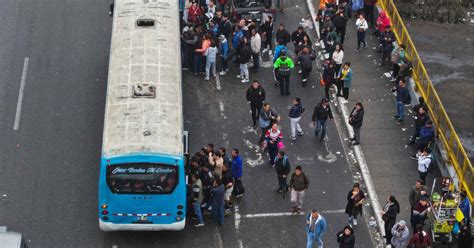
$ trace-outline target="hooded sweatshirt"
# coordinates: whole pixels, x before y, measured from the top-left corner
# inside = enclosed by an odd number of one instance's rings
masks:
[[[390,20],[387,16],[385,12],[385,11],[382,10],[379,15],[377,21],[379,32],[382,33],[386,30],[385,29],[386,26],[391,24]]]

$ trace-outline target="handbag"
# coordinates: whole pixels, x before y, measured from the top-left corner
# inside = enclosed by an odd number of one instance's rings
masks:
[[[278,149],[284,149],[285,147],[284,143],[281,141],[280,140],[277,144]]]

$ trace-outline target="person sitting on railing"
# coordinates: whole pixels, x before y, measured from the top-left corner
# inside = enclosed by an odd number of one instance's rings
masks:
[[[391,30],[391,26],[387,24],[383,33],[381,33],[379,41],[382,46],[382,59],[381,66],[384,66],[386,61],[389,57],[394,48],[393,43],[394,42],[396,41],[394,33]]]

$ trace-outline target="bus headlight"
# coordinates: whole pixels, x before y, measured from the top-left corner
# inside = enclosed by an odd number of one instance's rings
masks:
[[[103,209],[107,209],[108,205],[107,207],[107,204],[102,204],[101,207]]]
[[[175,219],[178,221],[180,221],[184,219],[180,216],[177,216]]]

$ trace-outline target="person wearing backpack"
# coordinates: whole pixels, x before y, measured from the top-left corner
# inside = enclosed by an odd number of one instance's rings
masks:
[[[405,79],[401,79],[398,86],[393,88],[392,87],[392,92],[396,92],[396,100],[397,114],[393,116],[394,118],[398,120],[398,124],[402,124],[404,122],[405,116],[405,105],[410,104],[411,102],[411,98],[410,93],[407,87],[406,86],[406,81]]]
[[[419,178],[424,182],[426,182],[426,177],[430,170],[430,166],[432,162],[432,158],[430,153],[430,149],[429,148],[425,148],[422,152],[418,152],[416,156],[417,156],[418,162],[418,166]]]
[[[294,173],[291,176],[290,180],[289,189],[291,193],[291,201],[293,206],[291,210],[291,212],[299,214],[301,211],[305,194],[305,191],[308,189],[309,185],[309,180],[303,171],[301,166],[296,166]]]
[[[292,140],[296,140],[296,131],[299,136],[303,136],[303,131],[299,123],[301,119],[301,115],[304,113],[305,109],[301,101],[301,98],[297,97],[293,100],[293,105],[290,110],[289,113],[290,122],[291,130],[291,134],[290,139]]]
[[[276,158],[275,159],[275,169],[276,171],[279,184],[279,188],[276,191],[276,193],[282,193],[286,194],[288,190],[287,177],[291,169],[291,166],[287,156],[286,156],[284,151],[279,151]]]
[[[306,226],[305,230],[307,234],[307,241],[306,248],[311,248],[313,247],[313,243],[316,241],[318,248],[323,248],[323,242],[322,238],[327,229],[327,223],[325,218],[321,215],[320,215],[318,210],[316,209],[312,209],[310,214],[309,212],[307,216],[306,217]]]
[[[275,61],[274,65],[274,69],[279,71],[278,72],[278,76],[280,87],[280,94],[283,95],[288,95],[290,94],[289,90],[290,80],[291,71],[294,67],[294,63],[291,59],[287,57],[287,55],[286,51],[281,51],[280,53],[280,57]]]

